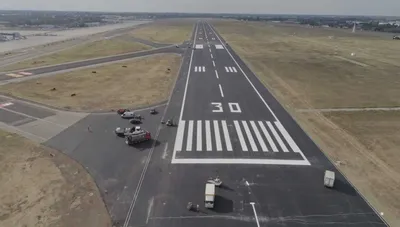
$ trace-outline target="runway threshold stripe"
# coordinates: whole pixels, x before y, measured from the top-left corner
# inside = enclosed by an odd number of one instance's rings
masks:
[[[278,143],[284,152],[289,152],[289,151],[283,142],[279,135],[276,131],[272,124],[270,124],[272,123],[268,121],[267,124],[269,128],[278,142]]]
[[[276,125],[278,129],[284,137],[287,142],[294,152],[299,153],[302,151],[300,149],[289,134],[280,122],[275,122],[275,126]]]
[[[238,121],[234,121],[234,125],[239,139],[239,141],[243,151],[248,151],[248,149],[244,139],[243,134],[240,128],[239,122]]]
[[[246,121],[242,121],[243,127],[244,125],[245,132],[249,141],[251,147],[253,151],[257,152],[258,150],[257,146],[256,146],[255,142],[248,125]]]
[[[207,151],[211,151],[212,149],[212,141],[211,136],[210,121],[208,120],[205,121],[206,133],[206,147]]]
[[[228,130],[227,125],[225,120],[222,120],[221,122],[224,135],[225,142],[227,149],[227,151],[233,151],[232,146]]]
[[[272,138],[269,134],[262,121],[258,121],[260,127],[265,136],[273,151],[274,152],[278,152],[278,150]]]
[[[253,130],[255,133],[257,139],[263,151],[264,152],[268,151],[268,149],[256,125],[254,121],[250,121],[251,127],[252,125]]]
[[[226,72],[229,72],[228,67],[225,67]]]
[[[197,72],[197,66],[195,66],[195,72]]]
[[[232,72],[233,72],[233,71],[232,67],[229,67],[229,71]]]
[[[203,121],[199,120],[197,122],[197,133],[196,150],[198,151],[202,151],[202,122]]]
[[[186,148],[187,151],[191,151],[192,149],[193,132],[193,122],[194,121],[190,120],[188,126],[188,134]]]
[[[179,122],[176,138],[174,148],[174,150],[179,151],[183,150],[182,149],[183,142],[183,138],[185,127],[185,122],[186,121],[182,120]]]
[[[203,71],[204,73],[205,71],[205,66],[202,67]]]
[[[237,73],[237,71],[235,67],[232,67],[234,72]]]
[[[217,151],[222,151],[222,145],[221,140],[219,127],[218,120],[214,120],[213,122],[214,128],[214,132],[216,143],[216,147]]]

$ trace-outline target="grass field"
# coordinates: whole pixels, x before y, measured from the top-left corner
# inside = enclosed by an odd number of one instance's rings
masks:
[[[135,37],[151,41],[157,43],[175,44],[179,44],[185,41],[190,39],[193,29],[195,20],[164,20],[162,21],[157,21],[134,30],[131,34]]]
[[[179,70],[181,59],[180,55],[170,54],[160,54],[136,59],[128,61],[106,65],[94,68],[73,71],[48,77],[44,77],[34,80],[30,80],[18,83],[8,84],[1,87],[2,91],[13,95],[19,97],[57,107],[70,110],[87,111],[99,111],[103,110],[108,111],[119,108],[126,107],[131,108],[152,105],[167,100]],[[77,96],[70,96],[74,93]],[[96,74],[91,72],[96,70]]]
[[[379,112],[369,112],[363,111],[347,113],[337,112],[298,112],[299,109],[385,107],[400,107],[400,94],[398,90],[400,82],[400,47],[387,35],[368,33],[352,33],[348,30],[343,30],[301,27],[296,25],[282,25],[271,23],[213,21],[216,28],[277,98],[318,145],[333,161],[342,161],[342,165],[338,166],[379,212],[383,212],[386,220],[393,226],[400,226],[400,169],[398,165],[400,158],[399,150],[400,124],[400,112],[393,111]]]
[[[1,202],[0,211],[0,226],[57,226],[61,227],[80,226],[92,226],[107,227],[111,226],[111,221],[105,206],[96,185],[87,172],[79,164],[60,153],[44,146],[34,143],[15,134],[0,131],[0,182],[0,198]]]
[[[102,57],[113,55],[145,50],[151,49],[151,47],[140,43],[134,42],[130,42],[117,37],[110,39],[104,39],[80,45],[59,52],[44,56],[27,60],[0,68],[0,70],[5,71],[10,71],[20,69],[32,68],[63,63],[93,58]]]

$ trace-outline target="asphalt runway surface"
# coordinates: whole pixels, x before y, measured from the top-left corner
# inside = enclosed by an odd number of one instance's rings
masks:
[[[174,46],[173,47],[169,46],[170,47],[165,47],[151,50],[131,53],[99,58],[86,60],[75,62],[65,63],[57,65],[43,67],[39,68],[23,70],[12,72],[0,74],[0,81],[4,81],[22,77],[26,78],[32,76],[66,70],[94,65],[116,61],[124,60],[133,58],[137,57],[141,57],[155,54],[166,53],[182,53],[183,51],[181,47],[178,48]]]
[[[345,226],[387,226],[384,222],[337,170],[271,94],[208,23],[198,22],[195,29],[193,49],[188,49],[184,55],[183,65],[166,112],[166,118],[174,117],[179,124],[173,128],[161,128],[157,140],[162,141],[160,145],[149,151],[151,161],[145,165],[132,199],[124,223],[119,226],[164,226],[168,227],[187,226]],[[205,183],[208,177],[218,175],[224,183],[222,188],[217,188],[214,209],[204,209],[204,197]],[[323,187],[324,170],[336,171],[335,187],[331,189]],[[200,212],[192,212],[187,210],[186,206],[189,201],[200,205]]]

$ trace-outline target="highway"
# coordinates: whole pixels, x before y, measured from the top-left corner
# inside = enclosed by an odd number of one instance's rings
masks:
[[[150,149],[136,187],[131,193],[129,208],[124,215],[118,214],[121,226],[163,226],[167,227],[200,226],[317,226],[387,226],[384,222],[319,149],[223,39],[209,23],[198,21],[193,32],[193,48],[187,49],[183,56],[183,65],[163,118],[172,118],[178,123],[177,127],[160,126],[155,134],[154,146]],[[218,175],[224,183],[223,187],[217,189],[216,194],[215,208],[211,210],[204,208],[204,197],[205,183],[208,177]],[[323,186],[324,170],[332,170],[336,172],[335,189],[328,189]],[[200,212],[187,211],[186,206],[189,201],[200,205]]]

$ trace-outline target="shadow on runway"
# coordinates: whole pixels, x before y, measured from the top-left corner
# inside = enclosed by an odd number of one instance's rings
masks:
[[[340,179],[336,179],[334,185],[334,187],[330,190],[335,190],[342,193],[352,196],[356,196],[357,194],[357,193],[353,187],[348,183],[343,181]]]
[[[223,184],[219,186],[220,189],[229,191],[233,191],[235,190],[231,188],[225,184]]]
[[[233,212],[233,201],[224,197],[217,195],[215,197],[215,205],[213,210],[218,213],[228,213]]]
[[[162,143],[160,142],[159,141],[154,139],[150,139],[150,140],[140,143],[132,145],[131,146],[141,151],[148,149],[150,149],[154,146],[155,147],[159,146]]]

